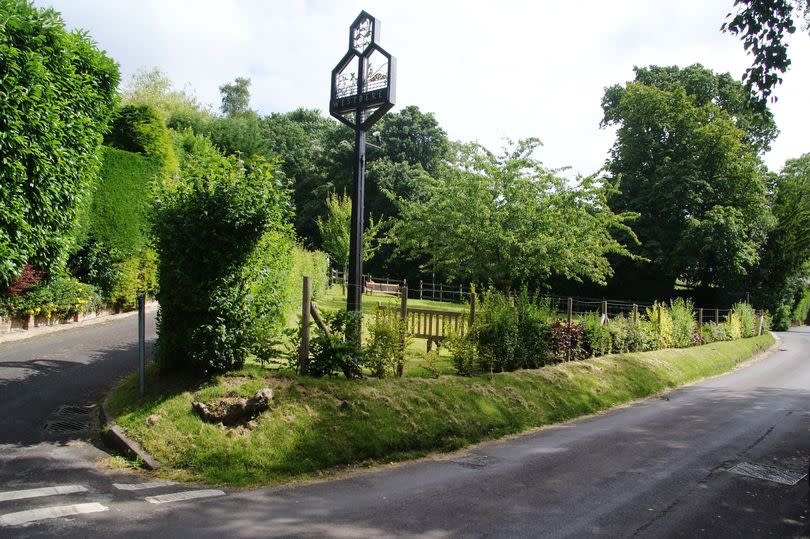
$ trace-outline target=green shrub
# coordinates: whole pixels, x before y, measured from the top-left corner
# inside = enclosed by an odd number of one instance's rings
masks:
[[[723,323],[729,336],[730,340],[736,340],[742,338],[743,334],[743,325],[740,313],[736,311],[732,310],[727,315],[725,320]]]
[[[315,335],[310,342],[310,357],[306,370],[306,374],[312,376],[333,376],[342,372],[347,379],[361,378],[365,359],[363,348],[358,343],[356,338],[356,329],[363,314],[356,312],[348,312],[344,310],[324,314],[325,323],[332,330],[329,336],[316,327]]]
[[[398,316],[397,311],[392,311],[391,316],[383,316],[381,311],[378,311],[374,319],[368,327],[369,338],[365,348],[365,361],[373,376],[383,378],[390,374],[402,376],[403,368],[404,351],[413,340],[406,332],[404,322]]]
[[[773,328],[777,331],[786,331],[790,328],[792,311],[790,304],[781,304],[775,311],[773,319]]]
[[[591,357],[609,354],[611,350],[611,332],[607,324],[602,324],[602,315],[597,312],[590,312],[585,314],[581,321],[589,348],[589,354]]]
[[[557,362],[568,361],[576,361],[588,358],[589,347],[583,326],[576,323],[569,324],[564,321],[558,320],[551,325],[550,332],[550,354],[552,359]]]
[[[645,317],[640,317],[636,326],[639,336],[639,347],[637,351],[643,352],[657,350],[659,346],[660,339],[658,331],[655,324]]]
[[[28,315],[43,316],[49,319],[54,318],[65,318],[75,314],[94,311],[100,305],[100,297],[94,287],[80,282],[74,278],[66,276],[57,276],[27,289],[19,295],[12,297],[4,297],[2,303],[5,316],[23,317]]]
[[[455,369],[458,375],[469,376],[482,372],[478,349],[474,335],[470,333],[464,335],[452,332],[445,340],[444,344],[449,352]]]
[[[143,294],[148,297],[155,297],[157,293],[158,280],[157,275],[158,262],[156,252],[150,248],[146,248],[137,256],[130,257],[115,265],[118,272],[118,277],[110,293],[110,300],[127,310],[134,309],[136,305],[136,295]]]
[[[0,6],[0,150],[0,290],[20,275],[24,265],[29,263],[54,275],[60,272],[72,246],[72,237],[76,216],[98,170],[97,153],[116,101],[119,76],[116,64],[94,45],[91,39],[83,31],[66,32],[61,16],[52,9],[35,7],[27,0],[2,0]]]
[[[758,331],[758,317],[755,311],[751,305],[745,302],[739,302],[733,305],[732,310],[738,317],[740,324],[740,332],[742,338],[748,338],[757,335]]]
[[[800,297],[791,314],[791,321],[792,325],[802,325],[808,322],[810,315],[810,288],[806,288],[802,290]]]
[[[704,324],[704,330],[702,333],[707,342],[727,341],[732,340],[732,336],[727,325],[723,323],[708,322],[710,323]]]
[[[647,318],[651,323],[657,335],[657,340],[656,349],[672,348],[674,342],[673,337],[674,326],[670,311],[664,303],[655,302],[652,308],[645,309]]]
[[[114,302],[111,298],[113,288],[121,277],[120,270],[110,248],[91,234],[86,239],[83,245],[69,257],[67,265],[70,274],[80,281],[94,286],[105,301],[109,303]]]
[[[517,311],[518,333],[517,346],[515,350],[514,362],[510,365],[506,365],[505,370],[526,369],[538,368],[551,362],[549,346],[551,321],[555,318],[549,302],[529,295],[528,290],[524,287],[515,299],[515,307]]]
[[[160,186],[155,202],[154,228],[159,259],[159,285],[158,298],[161,308],[158,324],[158,345],[156,361],[161,369],[186,368],[206,375],[240,367],[255,344],[254,323],[268,315],[259,309],[250,293],[253,284],[261,277],[253,260],[265,234],[270,231],[289,231],[288,219],[292,216],[289,195],[282,181],[274,176],[271,165],[261,159],[252,159],[246,162],[234,157],[224,158],[203,156],[198,159],[187,159],[180,173],[181,182]],[[275,309],[275,303],[269,302],[269,308]]]
[[[672,346],[676,348],[684,348],[692,345],[693,330],[696,323],[694,315],[694,306],[691,300],[678,298],[670,303],[670,311],[672,322]]]
[[[631,318],[621,315],[608,321],[607,327],[610,333],[611,339],[611,348],[610,352],[615,354],[641,351],[644,345],[642,327],[637,321],[635,324]]]
[[[177,170],[178,162],[167,128],[161,115],[157,110],[148,105],[125,105],[118,110],[112,122],[110,131],[104,139],[107,144],[116,148],[136,153],[141,153],[154,158],[160,163],[161,171],[168,175],[173,173]]]

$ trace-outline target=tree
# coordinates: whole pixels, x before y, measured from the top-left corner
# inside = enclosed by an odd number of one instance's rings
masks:
[[[610,207],[617,212],[636,212],[641,216],[633,228],[642,244],[638,254],[651,262],[625,262],[617,270],[617,282],[634,282],[641,294],[662,296],[670,293],[678,279],[700,287],[731,287],[755,264],[770,224],[765,185],[755,148],[767,148],[773,129],[748,117],[737,99],[727,99],[729,78],[715,75],[698,65],[685,69],[652,67],[637,70],[636,81],[606,89],[603,101],[604,116],[603,125],[618,125],[617,138],[612,149],[608,168],[620,190],[609,197]]]
[[[788,160],[779,175],[775,177],[772,200],[772,206],[776,224],[769,234],[764,248],[761,262],[751,277],[749,284],[751,289],[755,291],[755,299],[775,313],[784,305],[792,305],[795,295],[805,286],[810,275],[810,197],[810,152],[796,159]]]
[[[322,247],[329,253],[332,258],[334,265],[345,270],[349,265],[352,203],[351,198],[345,195],[341,196],[331,192],[326,202],[327,214],[325,218],[318,218],[317,224],[322,240]],[[363,240],[363,261],[369,260],[376,254],[378,247],[376,240],[381,225],[379,221],[375,222],[372,218],[364,231]]]
[[[614,213],[606,205],[606,191],[595,178],[582,178],[576,188],[570,187],[566,181],[544,167],[531,156],[539,143],[535,138],[517,143],[498,158],[477,144],[458,145],[454,163],[427,187],[428,193],[424,200],[399,200],[402,220],[394,224],[391,234],[401,253],[412,258],[425,257],[431,267],[450,278],[481,282],[492,282],[505,289],[530,281],[542,284],[557,275],[579,281],[587,280],[602,284],[613,273],[607,255],[629,256],[626,247],[615,240],[612,233],[620,231],[632,238],[632,232],[625,223],[632,215]]]
[[[211,115],[208,109],[199,103],[193,92],[174,89],[172,82],[168,76],[156,68],[151,69],[140,69],[133,74],[121,92],[121,100],[123,105],[145,105],[153,108],[162,114],[164,122],[171,127],[193,127],[197,133],[201,125],[209,120]]]
[[[249,110],[250,93],[249,88],[251,82],[249,78],[237,77],[233,83],[225,84],[219,87],[221,95],[221,110],[224,115],[228,117],[236,116],[247,113]]]
[[[730,20],[722,25],[722,31],[740,36],[746,49],[754,58],[752,66],[746,70],[744,77],[746,89],[753,94],[753,100],[760,109],[764,110],[775,87],[782,82],[781,74],[785,73],[791,62],[787,53],[788,46],[785,42],[786,35],[795,33],[794,15],[803,18],[806,28],[810,28],[810,4],[805,0],[735,0],[734,5],[738,7],[738,13],[726,15]]]
[[[119,76],[116,64],[94,45],[91,39],[82,31],[67,32],[59,14],[53,10],[35,8],[24,0],[0,0],[0,95],[0,153],[2,157],[0,174],[0,288],[18,276],[27,262],[52,273],[61,269],[72,242],[71,237],[77,213],[100,166],[97,154],[115,104]]]
[[[382,142],[381,150],[374,150],[374,153],[380,153],[395,163],[407,163],[413,165],[419,165],[430,174],[435,174],[444,160],[448,159],[450,146],[446,133],[440,126],[432,113],[423,113],[417,106],[408,106],[398,112],[387,115],[380,122],[379,126]]]

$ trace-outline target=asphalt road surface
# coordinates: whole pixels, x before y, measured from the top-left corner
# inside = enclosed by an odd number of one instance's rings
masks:
[[[86,441],[88,434],[53,434],[42,427],[76,415],[78,409],[95,403],[114,380],[136,367],[135,321],[131,318],[0,346],[0,536],[135,537],[577,537],[800,537],[810,535],[807,470],[810,453],[810,327],[779,334],[782,341],[774,353],[738,371],[606,413],[456,453],[354,474],[342,479],[277,488],[236,490],[200,485],[167,484],[143,475],[111,470],[98,464],[106,455]]]

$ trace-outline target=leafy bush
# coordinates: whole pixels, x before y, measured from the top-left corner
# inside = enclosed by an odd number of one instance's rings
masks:
[[[180,173],[181,181],[161,186],[155,201],[154,229],[159,260],[159,285],[158,298],[161,308],[158,324],[158,345],[156,361],[160,369],[187,368],[206,375],[240,367],[255,343],[254,322],[266,316],[255,305],[250,293],[252,284],[262,276],[256,274],[256,266],[249,263],[266,232],[290,230],[287,221],[292,213],[289,195],[281,181],[274,177],[271,165],[261,159],[243,161],[235,157],[223,158],[203,156],[198,159],[187,159]]]
[[[655,302],[652,308],[645,309],[647,318],[651,323],[657,335],[657,344],[655,349],[660,349],[671,348],[674,342],[673,337],[674,326],[670,311],[664,303]]]
[[[69,317],[79,313],[93,311],[100,303],[100,298],[94,287],[80,282],[74,278],[65,276],[59,276],[50,280],[42,282],[27,289],[18,295],[13,297],[7,296],[2,299],[2,307],[6,316],[24,317],[28,315],[43,316],[49,319]]]
[[[32,264],[27,264],[23,266],[20,276],[10,283],[6,291],[6,294],[11,297],[16,296],[27,289],[39,283],[43,278],[45,276],[43,271],[36,268]]]
[[[82,31],[67,32],[59,15],[52,9],[35,7],[25,0],[2,0],[0,21],[0,144],[2,156],[0,173],[0,287],[6,286],[19,276],[24,265],[29,263],[53,275],[61,271],[70,248],[75,217],[98,169],[97,152],[116,100],[119,76],[116,64],[94,45],[91,39]]]
[[[694,306],[691,300],[678,298],[671,302],[670,311],[672,322],[672,346],[676,348],[683,348],[692,345],[692,340],[695,323],[694,312]]]
[[[757,335],[759,327],[758,326],[758,317],[755,311],[751,305],[745,302],[738,302],[732,306],[732,312],[735,313],[740,323],[741,337],[748,338]]]
[[[158,283],[157,274],[158,263],[156,252],[151,248],[145,248],[140,255],[127,258],[122,262],[116,264],[117,278],[110,292],[110,300],[127,310],[136,308],[136,295],[143,294],[151,298],[156,296]]]
[[[589,350],[589,356],[599,356],[609,354],[611,350],[611,332],[607,324],[602,325],[602,318],[600,313],[596,312],[588,312],[581,320]]]
[[[659,335],[655,324],[645,317],[640,317],[636,326],[639,336],[639,347],[637,351],[643,352],[657,350],[659,345]]]
[[[810,318],[810,288],[804,288],[801,293],[799,300],[794,307],[790,317],[792,325],[804,325]]]
[[[709,342],[726,341],[733,340],[726,324],[722,323],[708,322],[710,323],[704,324],[702,335],[707,343]]]
[[[742,338],[743,334],[743,330],[742,321],[740,313],[732,310],[727,315],[725,321],[723,323],[729,336],[730,340],[734,340]]]
[[[312,376],[332,376],[342,372],[347,379],[362,378],[362,368],[365,362],[364,352],[356,337],[356,329],[362,314],[358,312],[350,312],[341,310],[333,313],[325,313],[324,318],[326,325],[331,329],[331,335],[326,334],[316,327],[316,332],[310,343],[310,357],[305,373]]]
[[[576,324],[569,325],[564,321],[557,321],[550,327],[550,349],[551,357],[556,361],[564,361],[569,360],[574,361],[588,358],[588,351],[589,347],[583,326]]]
[[[119,109],[113,119],[110,131],[104,140],[107,144],[116,148],[130,152],[141,153],[156,159],[165,174],[171,174],[177,170],[178,163],[170,137],[169,132],[160,113],[150,105],[126,105]]]
[[[368,327],[369,339],[365,349],[365,357],[366,365],[376,377],[383,378],[390,374],[402,376],[404,365],[402,360],[404,357],[403,352],[414,339],[407,334],[404,322],[398,317],[398,313],[392,312],[392,316],[383,316],[379,310],[373,321]]]
[[[611,339],[611,348],[610,352],[615,354],[640,351],[644,349],[644,344],[643,321],[633,322],[632,318],[622,316],[618,316],[608,321],[607,327],[610,333]]]
[[[790,328],[792,311],[790,304],[781,304],[775,311],[773,319],[773,326],[776,331],[786,331]]]
[[[69,257],[67,265],[70,273],[80,281],[90,284],[96,287],[104,300],[110,303],[114,302],[111,298],[113,289],[120,278],[120,270],[110,248],[91,234],[87,238],[82,246]]]

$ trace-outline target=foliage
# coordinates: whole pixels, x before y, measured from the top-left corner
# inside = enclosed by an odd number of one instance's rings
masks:
[[[118,275],[110,291],[109,299],[127,310],[134,309],[136,305],[136,298],[140,293],[148,297],[155,297],[157,294],[158,278],[157,274],[158,266],[157,254],[152,248],[146,247],[138,255],[129,257],[120,262],[116,263],[115,268]]]
[[[803,289],[799,300],[796,304],[791,314],[791,321],[792,325],[803,325],[807,322],[810,315],[810,287]]]
[[[118,149],[104,147],[102,153],[103,161],[90,206],[79,225],[84,229],[78,232],[79,237],[87,234],[91,237],[83,238],[82,244],[99,242],[112,253],[113,259],[120,260],[140,253],[149,240],[150,230],[150,205],[154,182],[162,169],[157,159]]]
[[[61,275],[46,281],[43,281],[33,286],[28,288],[17,296],[0,296],[0,313],[8,316],[23,317],[29,315],[44,317],[49,320],[68,317],[78,313],[91,311],[99,305],[100,299],[94,287],[81,283],[74,278]]]
[[[656,346],[657,349],[671,348],[674,342],[673,337],[674,327],[671,312],[664,303],[655,302],[652,307],[646,309],[646,316],[652,326],[657,337]]]
[[[221,110],[224,115],[230,117],[245,113],[249,111],[249,106],[250,94],[249,87],[251,82],[249,78],[237,77],[233,83],[225,84],[219,87],[221,98]]]
[[[617,270],[617,282],[635,282],[641,294],[658,295],[670,294],[677,279],[696,286],[733,286],[757,263],[771,220],[766,198],[766,186],[759,169],[756,151],[767,148],[776,131],[772,118],[747,109],[744,90],[726,74],[717,75],[699,65],[684,68],[636,68],[636,81],[606,89],[602,104],[604,112],[603,126],[616,125],[618,129],[608,168],[620,190],[610,195],[609,206],[616,212],[636,212],[641,215],[633,228],[642,244],[638,254],[651,264],[624,263]]]
[[[98,169],[97,151],[115,103],[119,72],[114,62],[98,49],[83,31],[67,32],[59,15],[52,9],[35,8],[27,0],[1,0],[0,5],[0,55],[3,75],[0,79],[0,148],[3,159],[0,176],[0,287],[6,286],[19,276],[24,265],[29,263],[50,273],[56,273],[62,268],[71,245],[71,236],[77,212]]]
[[[90,234],[85,240],[82,246],[71,255],[67,263],[70,273],[81,282],[90,284],[97,288],[100,294],[106,301],[111,302],[112,291],[121,277],[117,261],[111,250],[107,245]]]
[[[588,357],[588,352],[589,344],[585,335],[585,329],[581,324],[572,323],[570,326],[566,321],[558,320],[551,325],[550,340],[550,349],[551,357],[556,361],[578,361]]]
[[[383,117],[378,125],[382,142],[381,149],[374,151],[381,153],[394,163],[407,163],[411,165],[420,165],[429,175],[435,175],[443,164],[450,154],[450,145],[446,133],[440,126],[432,113],[424,113],[417,107],[412,105]]]
[[[694,315],[694,305],[690,299],[676,298],[670,305],[670,313],[672,321],[672,346],[676,348],[682,348],[690,346],[693,344],[692,340],[694,329],[696,323]],[[746,335],[749,337],[753,335]]]
[[[787,51],[786,35],[795,33],[794,15],[804,19],[806,25],[810,27],[810,4],[802,0],[735,0],[734,5],[738,7],[737,14],[728,13],[729,20],[722,25],[722,30],[741,37],[746,51],[753,56],[753,65],[745,71],[746,88],[754,94],[756,103],[763,109],[775,87],[783,81],[780,74],[785,72],[791,64]]]
[[[348,379],[362,378],[362,368],[365,363],[365,352],[356,337],[356,329],[362,313],[341,310],[333,313],[324,313],[324,319],[331,332],[330,336],[318,328],[310,343],[310,357],[306,370],[306,374],[317,377],[330,376],[341,373]]]
[[[581,325],[583,326],[586,343],[590,349],[590,357],[605,355],[610,353],[612,348],[612,333],[608,325],[602,323],[602,317],[600,313],[596,312],[590,312],[585,314],[581,321]]]
[[[166,122],[167,126],[174,128],[183,122],[183,127],[193,126],[198,129],[210,118],[210,112],[198,102],[196,96],[185,91],[174,89],[171,80],[157,68],[150,69],[138,69],[127,82],[121,93],[122,103],[126,105],[147,105],[159,111]]]
[[[371,371],[372,375],[381,378],[391,375],[402,376],[403,368],[404,352],[413,340],[406,332],[405,323],[398,316],[381,316],[379,312],[368,328],[369,338],[365,348],[365,364]]]
[[[732,312],[738,317],[740,324],[740,338],[749,338],[757,335],[759,327],[758,326],[758,317],[755,311],[751,305],[745,302],[738,302],[732,306]]]
[[[148,105],[125,105],[117,111],[112,123],[110,132],[105,138],[105,142],[113,147],[130,152],[144,154],[153,158],[159,162],[165,175],[173,174],[177,168],[178,164],[167,128],[163,119],[157,110]]]
[[[778,331],[786,331],[790,328],[791,322],[791,308],[789,304],[781,304],[776,310],[774,314],[774,329]]]
[[[632,318],[626,317],[621,315],[608,320],[607,327],[610,333],[610,337],[611,347],[610,352],[614,354],[643,351],[654,349],[651,345],[647,347],[645,342],[644,323],[643,319],[633,323]]]
[[[743,324],[741,316],[739,312],[734,310],[731,310],[726,317],[725,321],[723,323],[731,341],[742,338],[743,334]]]
[[[705,342],[709,342],[728,341],[732,339],[728,326],[724,323],[709,322],[702,327],[702,332]]]
[[[158,324],[158,346],[156,361],[161,369],[184,368],[204,374],[219,372],[242,365],[253,344],[252,324],[258,314],[251,308],[250,287],[252,266],[247,263],[267,231],[284,230],[291,213],[291,206],[285,186],[273,174],[273,166],[261,159],[241,160],[234,157],[222,158],[201,156],[197,159],[187,159],[180,172],[181,182],[162,186],[156,197],[153,223],[159,260],[159,300],[161,308]]]
[[[553,275],[602,283],[613,273],[607,255],[626,256],[627,248],[613,238],[613,232],[618,231],[633,235],[625,223],[630,215],[613,213],[606,206],[606,190],[593,178],[581,179],[578,188],[571,188],[566,181],[543,168],[531,155],[540,142],[531,138],[519,143],[499,159],[477,145],[459,146],[456,162],[427,187],[425,200],[399,200],[402,219],[394,225],[390,235],[398,244],[398,252],[411,258],[424,257],[437,271],[455,279],[474,282],[491,280],[503,290],[533,278],[545,283]]]
[[[352,199],[344,194],[342,197],[334,193],[330,193],[327,203],[327,214],[325,218],[318,218],[317,224],[321,237],[323,248],[331,255],[335,265],[339,268],[348,268],[350,254]],[[370,260],[376,253],[379,248],[377,238],[384,223],[375,221],[372,216],[363,232],[363,261]]]
[[[13,281],[7,288],[6,293],[8,296],[13,297],[18,295],[27,289],[38,284],[43,278],[45,276],[43,271],[37,269],[29,263],[23,266],[20,276]]]

